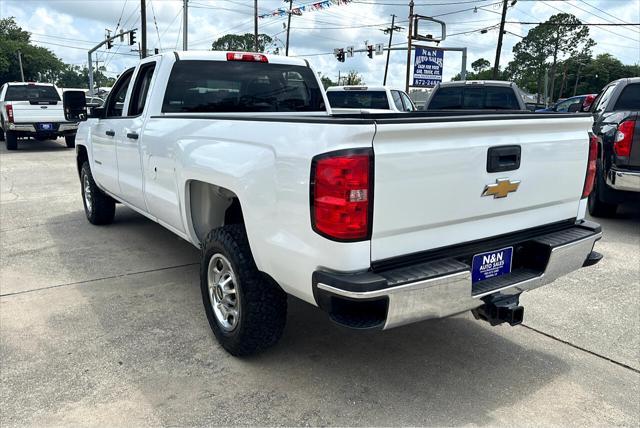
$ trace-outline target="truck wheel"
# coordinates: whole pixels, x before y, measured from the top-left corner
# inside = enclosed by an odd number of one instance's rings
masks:
[[[74,148],[75,146],[76,135],[75,134],[73,135],[66,135],[65,138],[66,146],[69,148]]]
[[[617,204],[604,202],[602,199],[602,194],[605,189],[606,191],[606,184],[602,175],[600,166],[598,167],[593,190],[592,191],[588,198],[588,209],[590,214],[595,217],[612,217],[616,214]]]
[[[11,131],[7,131],[5,134],[5,139],[6,149],[9,150],[16,150],[18,149],[17,138],[17,134]]]
[[[224,349],[234,356],[244,356],[256,353],[276,344],[282,335],[286,321],[287,305],[287,296],[273,280],[258,270],[252,256],[244,227],[240,225],[228,225],[212,230],[207,236],[202,245],[201,274],[201,290],[207,318],[215,336]]]
[[[89,163],[85,161],[82,166],[81,171],[81,185],[85,214],[90,223],[97,225],[109,224],[113,222],[115,211],[115,202],[111,197],[107,195],[98,188],[92,176]]]

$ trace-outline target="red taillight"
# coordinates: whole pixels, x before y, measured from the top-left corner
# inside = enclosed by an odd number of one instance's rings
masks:
[[[593,189],[596,173],[596,165],[598,150],[598,138],[594,134],[590,134],[589,145],[589,150],[587,167],[585,180],[583,189],[582,198],[587,198]]]
[[[372,153],[369,149],[362,151],[341,151],[319,156],[312,161],[311,188],[311,212],[313,229],[320,234],[331,239],[342,241],[352,241],[369,239],[371,228],[372,181],[373,177],[371,173],[373,164]]]
[[[9,104],[5,106],[6,111],[9,123],[14,123],[14,116],[13,109],[12,105]]]
[[[634,135],[634,129],[636,124],[635,120],[628,120],[621,122],[615,135],[614,144],[613,148],[616,155],[620,157],[629,157],[630,155],[632,143]]]
[[[592,104],[595,99],[595,95],[587,95],[584,100],[583,103],[582,107],[582,111],[586,112],[589,111]]]
[[[228,52],[226,55],[227,61],[236,61],[255,62],[268,63],[268,59],[265,55],[257,53]]]

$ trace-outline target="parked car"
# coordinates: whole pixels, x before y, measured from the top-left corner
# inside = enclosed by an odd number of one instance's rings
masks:
[[[598,224],[584,220],[587,194],[592,185],[595,154],[587,135],[593,121],[588,114],[580,115],[486,111],[470,116],[462,112],[361,114],[346,118],[329,114],[321,80],[304,59],[252,53],[189,51],[150,56],[120,75],[103,108],[95,109],[87,121],[85,102],[64,105],[71,118],[83,120],[79,128],[76,156],[86,217],[95,226],[113,222],[116,200],[157,222],[201,249],[201,293],[208,322],[221,345],[233,355],[251,354],[276,343],[284,330],[288,293],[322,309],[337,323],[349,327],[387,329],[427,319],[440,318],[472,310],[475,316],[494,325],[506,322],[514,326],[524,319],[518,296],[579,268],[596,263],[602,256],[591,250],[602,234]]]
[[[589,197],[589,212],[594,216],[611,216],[615,214],[618,204],[627,201],[640,201],[640,77],[634,77],[616,80],[607,85],[598,96],[594,102],[592,108],[594,119],[592,139],[598,144],[597,176],[594,190]]]
[[[434,87],[426,104],[425,110],[528,110],[522,98],[520,90],[515,83],[503,81],[455,81],[440,83]]]
[[[86,96],[86,103],[87,107],[93,108],[97,107],[101,107],[104,105],[104,101],[102,98],[95,96]]]
[[[537,112],[582,112],[589,111],[591,105],[597,94],[587,94],[583,95],[580,95],[560,100],[555,104],[547,108],[543,108],[535,110]]]
[[[327,96],[331,107],[332,113],[336,114],[345,113],[358,113],[362,111],[377,112],[412,112],[417,110],[416,106],[407,94],[403,91],[384,86],[335,86],[327,88]]]
[[[7,150],[16,150],[18,146],[18,138],[32,138],[37,140],[54,139],[64,135],[67,147],[74,147],[76,131],[78,126],[77,122],[70,122],[66,120],[58,89],[53,84],[29,82],[7,82],[0,89],[0,140],[5,140]]]

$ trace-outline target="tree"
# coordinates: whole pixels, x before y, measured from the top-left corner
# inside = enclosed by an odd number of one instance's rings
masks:
[[[480,58],[470,64],[473,70],[477,73],[481,72],[490,68],[491,66],[491,62],[483,58]]]
[[[58,58],[49,50],[45,48],[32,45],[30,41],[30,34],[18,26],[13,17],[0,19],[0,84],[9,81],[21,81],[20,69],[17,55],[19,50],[21,52],[25,80],[51,82],[55,82],[58,76],[63,70],[65,66],[63,62]]]
[[[545,74],[550,66],[550,93],[552,97],[555,92],[555,78],[558,64],[565,58],[589,55],[591,48],[596,44],[589,36],[589,28],[582,24],[580,20],[573,15],[564,13],[560,13],[552,16],[545,22],[531,29],[523,39],[515,45],[513,49],[514,59],[507,65],[507,75],[514,80],[524,89],[540,94],[542,90],[542,84]],[[566,73],[562,73],[566,78]]]
[[[337,86],[337,83],[333,81],[327,76],[319,72],[319,74],[318,72],[321,81],[325,89],[332,86]]]
[[[347,76],[343,77],[343,85],[364,85],[365,83],[363,78],[357,71],[353,70],[348,72]]]
[[[56,83],[59,87],[68,88],[88,88],[88,68],[71,65],[66,65],[64,69],[60,74]],[[93,70],[95,86],[106,87],[110,87],[115,83],[115,79],[105,75],[106,68],[103,66]]]
[[[244,35],[228,34],[216,40],[212,43],[212,50],[229,51],[233,51],[254,52],[254,35],[250,33],[245,33]],[[265,52],[265,50],[273,41],[271,37],[265,34],[258,34],[258,52]]]

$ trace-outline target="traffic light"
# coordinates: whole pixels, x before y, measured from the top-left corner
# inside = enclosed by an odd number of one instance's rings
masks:
[[[344,49],[338,49],[336,53],[336,57],[339,62],[344,62],[345,60],[345,56]]]
[[[113,46],[113,40],[111,39],[107,39],[107,49],[111,49]]]
[[[368,45],[367,48],[367,56],[372,59],[373,58],[374,46],[372,45]]]
[[[129,45],[134,45],[136,41],[136,37],[135,39],[136,34],[136,30],[133,30],[129,32]]]

